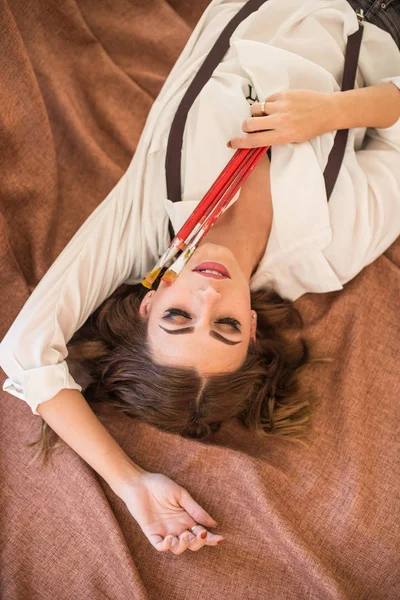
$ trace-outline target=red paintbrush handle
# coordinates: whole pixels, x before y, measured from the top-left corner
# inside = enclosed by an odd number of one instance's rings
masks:
[[[219,217],[224,209],[226,209],[239,188],[241,187],[261,158],[269,147],[255,148],[251,154],[250,159],[246,161],[246,165],[241,164],[238,171],[235,175],[229,187],[212,210],[207,216],[206,220],[198,231],[192,235],[190,240],[184,239],[184,248],[189,248],[181,254],[177,260],[175,271],[173,266],[169,268],[161,279],[170,286],[179,274],[189,258],[200,242]]]
[[[203,224],[200,236],[196,236],[196,244],[198,244],[215,222],[243,184],[252,171],[261,159],[268,147],[261,147],[254,150],[251,157],[246,166],[246,168],[241,170],[234,178],[224,196],[219,199],[218,203],[208,215],[204,223]]]
[[[209,209],[194,225],[187,237],[183,239],[180,237],[180,249],[183,250],[196,239],[204,224],[219,204],[223,199],[225,194],[229,188],[238,178],[241,174],[246,172],[253,159],[254,155],[258,153],[259,149],[255,148],[248,153],[237,168],[235,173],[227,174],[229,176],[220,192],[219,196],[215,198],[212,205]]]
[[[209,209],[216,200],[222,189],[233,175],[237,168],[246,157],[251,150],[252,149],[238,149],[200,202],[175,236],[185,240],[192,230],[194,226],[199,220]]]
[[[203,214],[198,221],[198,224],[202,224],[207,218],[210,213],[214,208],[238,176],[242,173],[246,171],[248,165],[251,161],[257,149],[251,149],[236,168],[234,172],[231,168],[226,174],[225,180],[222,187],[220,189],[218,195],[214,199],[208,211]]]

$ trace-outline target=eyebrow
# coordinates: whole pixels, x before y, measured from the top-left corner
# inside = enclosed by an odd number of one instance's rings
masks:
[[[158,326],[168,333],[172,335],[187,334],[193,333],[195,328],[193,327],[189,327],[171,330],[165,328],[160,325]],[[228,345],[236,345],[242,343],[241,341],[233,341],[229,340],[218,333],[210,329],[209,334],[210,336],[215,338]]]

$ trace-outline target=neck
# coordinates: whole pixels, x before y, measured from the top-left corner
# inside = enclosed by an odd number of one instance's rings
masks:
[[[270,162],[266,153],[249,176],[242,187],[239,196],[234,205],[229,208],[216,222],[202,241],[199,246],[203,243],[212,243],[224,246],[231,250],[247,279],[249,280],[256,269],[265,251],[269,236],[272,222],[272,203],[270,187]]]

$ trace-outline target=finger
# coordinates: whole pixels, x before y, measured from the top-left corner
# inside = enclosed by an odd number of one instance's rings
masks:
[[[163,538],[159,535],[151,535],[147,537],[151,543],[156,549],[157,550],[161,552],[164,552],[170,549],[172,539],[175,536],[171,535],[166,536]]]
[[[185,488],[181,488],[181,494],[179,500],[181,505],[192,518],[197,522],[209,527],[213,527],[217,525],[216,521],[212,518],[210,514],[205,511],[193,498]]]
[[[196,537],[195,536],[196,542],[196,544],[198,543],[203,546],[206,541],[208,536],[208,532],[204,527],[200,525],[196,525],[193,532]],[[195,544],[194,540],[192,543]]]
[[[173,548],[176,548],[179,543],[179,538],[176,536],[172,535],[168,535],[165,539],[166,539],[166,546],[167,550],[173,550]]]
[[[234,138],[228,143],[230,148],[255,148],[265,146],[270,146],[276,144],[282,144],[289,143],[286,139],[284,135],[280,134],[275,131],[269,131],[267,132],[257,132]]]
[[[203,529],[200,529],[202,530],[198,531],[194,539],[190,541],[188,548],[189,550],[196,551],[198,550],[205,545],[206,545],[207,541],[208,534],[207,530]]]
[[[266,101],[264,104],[264,111],[267,115],[272,114],[278,111],[279,111],[279,105],[275,102],[277,101]],[[257,117],[261,116],[265,116],[261,111],[261,106],[262,102],[254,102],[251,106],[251,112],[252,116],[256,116]]]
[[[172,547],[171,548],[171,552],[178,555],[184,552],[188,547],[191,540],[190,536],[190,532],[186,531],[184,531],[178,538],[178,543],[177,543]]]
[[[189,549],[197,549],[205,545],[216,545],[224,540],[223,536],[209,532],[203,527],[199,525],[195,526],[196,537],[189,545]]]
[[[244,120],[242,124],[242,130],[247,133],[258,131],[264,131],[270,129],[276,129],[276,127],[279,123],[279,119],[277,115],[272,115],[268,116],[258,117],[253,117],[249,119]]]
[[[221,536],[216,536],[208,532],[207,536],[203,541],[202,539],[201,545],[197,543],[197,540],[190,543],[189,544],[188,549],[191,550],[195,551],[199,549],[204,546],[217,546],[221,544],[225,541],[223,537]]]

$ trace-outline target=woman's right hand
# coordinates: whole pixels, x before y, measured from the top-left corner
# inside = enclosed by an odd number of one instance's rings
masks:
[[[205,527],[216,527],[216,522],[192,497],[187,490],[163,474],[144,471],[145,472],[133,480],[126,483],[119,495],[150,542],[157,550],[163,552],[169,550],[175,554],[181,554],[188,548],[193,551],[199,550],[205,545],[215,546],[223,540],[222,536],[208,532]],[[193,534],[189,529],[197,524]]]

